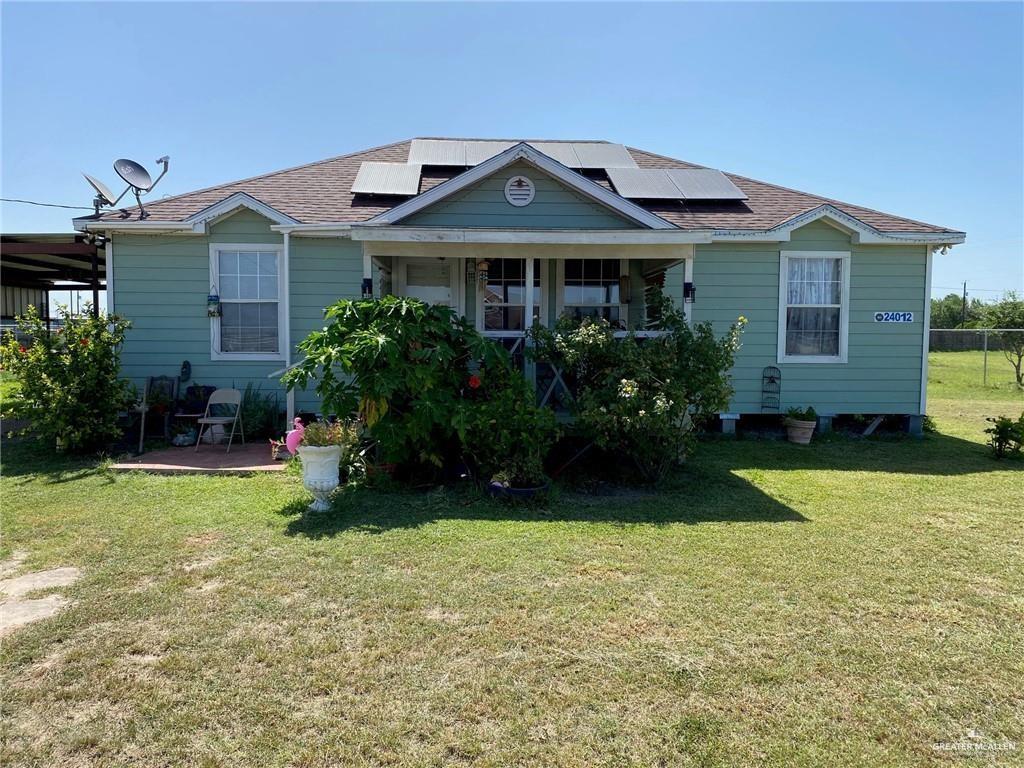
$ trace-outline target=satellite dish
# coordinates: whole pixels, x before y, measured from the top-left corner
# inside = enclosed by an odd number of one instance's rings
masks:
[[[155,181],[151,177],[148,171],[140,164],[132,160],[124,158],[116,160],[113,166],[115,171],[128,185],[122,193],[116,198],[105,184],[91,175],[83,173],[83,175],[97,193],[97,197],[93,200],[96,216],[100,215],[100,207],[115,206],[130,189],[134,193],[139,209],[139,219],[143,220],[149,217],[142,204],[141,198],[142,194],[151,191],[167,173],[169,165],[169,156],[164,156],[155,161],[163,166],[162,171]],[[128,212],[124,210],[124,216],[129,216]]]
[[[84,177],[97,193],[100,205],[113,206],[119,198],[115,197],[108,187],[101,181],[87,173],[83,173]]]
[[[127,183],[131,186],[140,191],[147,191],[153,186],[153,182],[149,173],[142,165],[132,160],[123,158],[115,161],[113,166],[116,173]]]

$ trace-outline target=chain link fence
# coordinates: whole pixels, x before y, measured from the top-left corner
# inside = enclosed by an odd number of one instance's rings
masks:
[[[929,350],[933,353],[963,353],[963,359],[971,364],[972,368],[976,368],[979,380],[983,385],[998,384],[1004,381],[1015,383],[1015,372],[1005,353],[1009,352],[1011,358],[1015,358],[1013,350],[1022,348],[1024,344],[1024,329],[932,329],[930,333]]]

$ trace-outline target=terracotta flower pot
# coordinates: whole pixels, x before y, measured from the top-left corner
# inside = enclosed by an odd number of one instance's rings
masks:
[[[809,444],[816,427],[816,421],[813,420],[809,421],[787,418],[784,423],[787,429],[787,437],[790,442],[803,445]]]

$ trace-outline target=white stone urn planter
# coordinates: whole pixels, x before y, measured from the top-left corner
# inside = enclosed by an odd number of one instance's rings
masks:
[[[309,507],[309,511],[322,512],[330,509],[328,499],[339,484],[339,469],[343,449],[341,445],[317,446],[300,445],[297,450],[302,463],[304,487],[314,496],[314,500]]]
[[[815,430],[816,424],[816,420],[799,420],[791,418],[786,418],[784,423],[787,429],[787,437],[790,442],[802,445],[808,445],[811,441],[812,436]]]

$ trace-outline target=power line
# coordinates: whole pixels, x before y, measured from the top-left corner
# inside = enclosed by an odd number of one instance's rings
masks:
[[[82,210],[93,210],[93,208],[89,206],[76,206],[41,202],[22,199],[6,198],[0,198],[0,201],[14,203],[29,204],[38,206]]]

